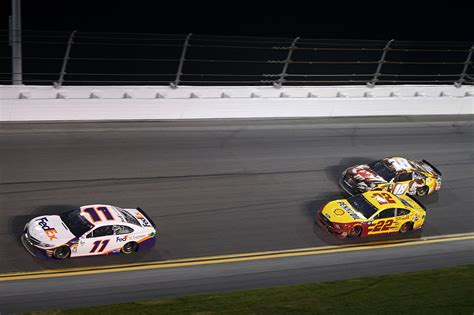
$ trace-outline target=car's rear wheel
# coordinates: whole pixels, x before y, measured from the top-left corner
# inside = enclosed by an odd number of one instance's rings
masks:
[[[70,256],[71,252],[70,248],[67,246],[63,246],[56,248],[53,253],[53,258],[61,260],[68,258]]]
[[[124,245],[121,250],[123,254],[131,254],[137,251],[138,245],[136,242],[129,242]]]
[[[399,231],[401,233],[405,233],[411,230],[412,230],[413,226],[413,223],[411,222],[407,222],[405,223],[401,226],[401,227]]]
[[[423,186],[418,188],[417,189],[417,195],[419,196],[423,196],[427,195],[429,191],[429,187],[427,186]]]
[[[360,225],[356,225],[351,228],[348,233],[348,237],[353,238],[358,237],[360,236],[362,231],[362,227]]]

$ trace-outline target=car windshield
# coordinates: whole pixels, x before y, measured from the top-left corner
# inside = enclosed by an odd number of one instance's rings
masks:
[[[124,217],[126,221],[127,222],[135,225],[140,226],[140,225],[137,219],[127,212],[126,210],[119,208],[116,207],[116,208]]]
[[[81,215],[80,209],[76,209],[71,211],[66,212],[60,215],[61,220],[62,220],[73,234],[77,237],[81,236],[90,230],[95,226],[89,222],[85,217]]]
[[[377,208],[372,205],[363,195],[356,195],[346,200],[351,204],[351,206],[354,208],[359,212],[367,219],[369,219],[376,211],[377,213]]]
[[[396,174],[391,170],[388,167],[382,160],[379,160],[368,164],[369,167],[385,180],[388,181],[392,180],[395,176]]]

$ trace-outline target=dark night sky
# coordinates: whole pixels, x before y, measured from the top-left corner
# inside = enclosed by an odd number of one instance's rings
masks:
[[[65,30],[121,32],[166,33],[182,34],[187,33],[218,35],[272,36],[314,38],[395,39],[404,40],[474,40],[474,23],[469,2],[453,1],[432,1],[428,2],[412,1],[299,1],[181,1],[130,1],[83,0],[79,1],[53,0],[48,1],[30,0],[23,0],[23,29],[44,30]],[[0,29],[7,29],[7,17],[10,11],[10,0],[2,0]]]

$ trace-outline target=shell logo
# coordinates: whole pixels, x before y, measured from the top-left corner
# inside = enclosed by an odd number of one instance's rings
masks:
[[[335,209],[333,212],[335,215],[340,216],[344,215],[344,211],[341,209]]]

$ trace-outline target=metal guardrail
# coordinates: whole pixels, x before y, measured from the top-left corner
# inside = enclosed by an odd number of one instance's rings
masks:
[[[228,36],[118,33],[60,32],[25,30],[23,34],[23,83],[30,84],[81,85],[169,85],[173,88],[183,85],[272,85],[278,88],[284,85],[320,85],[365,84],[371,88],[379,84],[453,84],[459,87],[465,84],[473,85],[474,79],[472,57],[474,46],[472,42],[375,40],[319,39]],[[0,29],[0,84],[10,84],[12,75],[10,65],[11,55],[8,45],[8,32]]]

